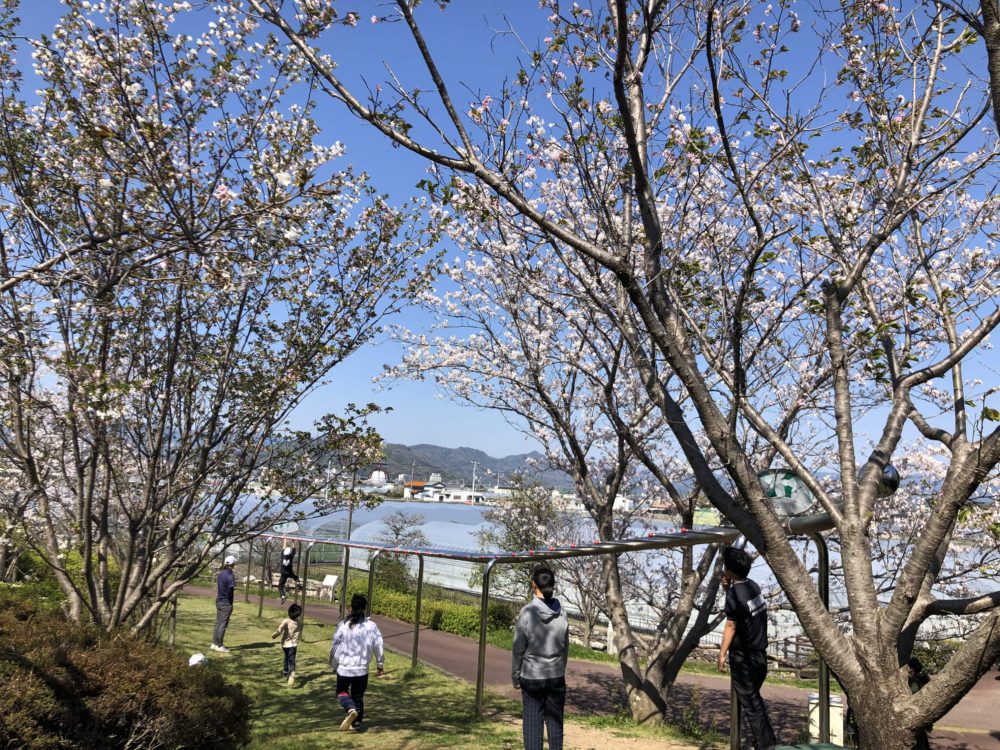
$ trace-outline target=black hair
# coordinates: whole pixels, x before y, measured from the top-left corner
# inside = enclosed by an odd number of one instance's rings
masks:
[[[749,554],[745,550],[727,545],[722,551],[722,557],[725,568],[731,572],[740,579],[744,579],[748,576],[752,566],[752,559]]]
[[[351,628],[360,623],[366,618],[367,602],[367,597],[362,594],[353,594],[350,604],[351,611],[348,618]]]
[[[289,618],[296,621],[302,612],[302,609],[300,605],[296,603],[294,603],[289,606],[288,610],[288,614]]]
[[[532,574],[532,581],[538,588],[542,594],[544,600],[547,602],[553,598],[555,579],[553,571],[547,566],[542,565],[535,568]]]
[[[917,674],[922,673],[924,669],[922,663],[918,657],[914,656],[909,659],[907,663],[907,667],[914,670]]]

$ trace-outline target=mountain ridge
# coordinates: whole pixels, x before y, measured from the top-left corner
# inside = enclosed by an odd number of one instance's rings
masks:
[[[563,472],[546,468],[547,463],[543,454],[537,451],[495,458],[481,450],[468,447],[449,448],[425,443],[413,445],[386,442],[383,447],[387,458],[379,465],[394,482],[400,474],[405,475],[405,480],[427,481],[431,473],[439,473],[446,484],[459,484],[472,485],[474,463],[477,488],[495,486],[499,481],[508,486],[518,473],[527,481],[564,489],[572,487],[572,483],[569,476]]]

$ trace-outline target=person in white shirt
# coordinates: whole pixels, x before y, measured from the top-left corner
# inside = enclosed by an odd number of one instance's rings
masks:
[[[384,660],[383,637],[377,625],[366,616],[367,596],[356,594],[351,598],[351,614],[337,626],[331,646],[330,663],[337,675],[336,688],[338,701],[347,713],[340,727],[342,731],[363,730],[364,706],[364,694],[367,688],[369,667],[372,655],[375,656],[378,675],[384,675]]]

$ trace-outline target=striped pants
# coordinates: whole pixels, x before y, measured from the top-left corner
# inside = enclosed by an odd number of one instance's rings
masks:
[[[563,750],[563,717],[566,694],[566,685],[564,677],[537,680],[520,679],[523,707],[523,738],[525,750],[543,750],[543,726],[547,732],[550,750]]]

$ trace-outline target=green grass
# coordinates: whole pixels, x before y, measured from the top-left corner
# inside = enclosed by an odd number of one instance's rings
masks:
[[[237,601],[225,639],[232,652],[223,655],[208,649],[215,618],[214,602],[208,598],[185,596],[180,599],[175,648],[186,656],[199,650],[210,659],[210,667],[222,671],[228,678],[241,683],[256,703],[252,748],[283,750],[327,749],[334,743],[339,747],[384,750],[419,750],[437,748],[481,748],[485,750],[515,750],[522,745],[513,702],[488,695],[483,720],[473,719],[474,687],[425,666],[411,672],[409,659],[387,652],[386,674],[382,679],[373,674],[366,698],[366,722],[371,729],[363,733],[340,733],[337,728],[343,715],[335,696],[335,679],[327,664],[332,627],[307,617],[297,656],[298,678],[295,687],[288,687],[281,678],[282,650],[270,636],[284,612],[266,606],[262,620],[256,618],[256,604]]]
[[[179,603],[175,649],[185,657],[197,651],[206,654],[210,668],[220,670],[228,679],[241,683],[254,700],[253,748],[259,750],[325,750],[331,746],[372,750],[433,750],[439,748],[473,748],[477,750],[521,750],[520,704],[487,692],[482,720],[473,718],[475,687],[423,664],[411,670],[409,658],[386,651],[386,673],[382,678],[372,675],[366,698],[366,723],[371,728],[365,733],[341,733],[338,728],[343,713],[335,698],[335,679],[327,664],[332,627],[307,616],[297,656],[298,680],[290,688],[281,677],[282,650],[270,637],[285,611],[265,606],[263,618],[256,618],[257,602],[243,603],[238,597],[225,639],[231,653],[221,654],[208,649],[215,618],[214,601],[208,597],[182,596]],[[626,716],[610,717],[567,717],[567,728],[575,727],[582,739],[566,746],[591,749],[615,747],[617,738],[634,738],[656,747],[709,748],[713,743],[702,738],[695,746],[679,730],[661,725],[637,726]]]
[[[626,712],[622,712],[614,715],[592,716],[585,717],[582,721],[591,727],[608,732],[615,737],[653,739],[668,743],[672,746],[680,745],[687,746],[693,741],[697,741],[699,750],[703,750],[728,745],[728,737],[724,737],[713,729],[709,730],[699,729],[696,738],[679,728],[666,724],[651,724],[639,727]]]

